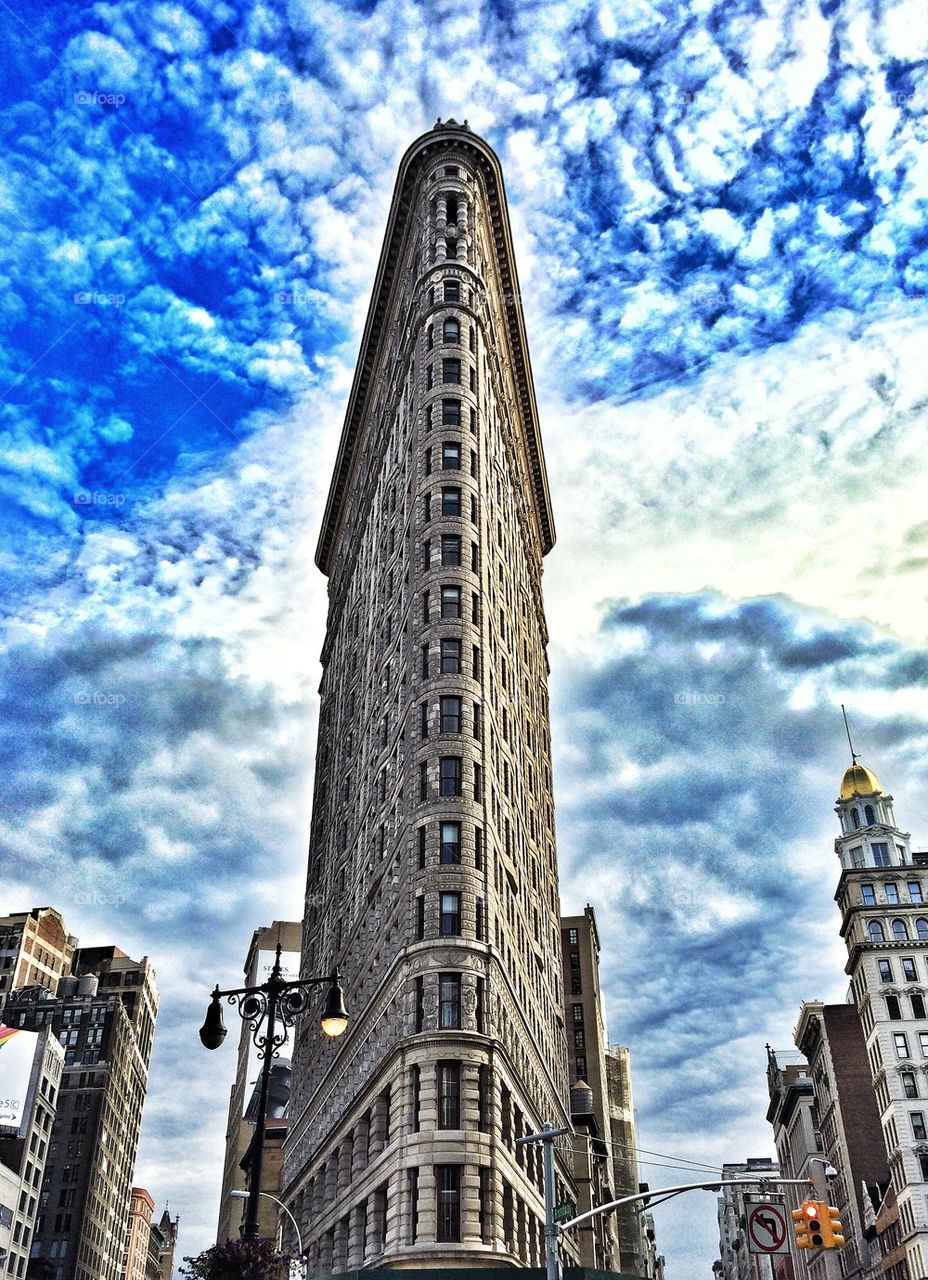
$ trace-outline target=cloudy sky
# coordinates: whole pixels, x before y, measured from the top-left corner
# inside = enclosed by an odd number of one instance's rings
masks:
[[[163,996],[137,1179],[181,1216],[184,1254],[213,1241],[231,1051],[207,1059],[195,1037],[209,986],[236,980],[253,927],[300,912],[326,589],[311,560],[398,159],[437,116],[465,118],[498,149],[506,176],[559,537],[547,564],[560,858],[565,909],[597,906],[612,1039],[632,1047],[640,1133],[652,1184],[692,1180],[670,1166],[680,1154],[715,1164],[773,1152],[765,1115],[764,1042],[787,1049],[802,998],[844,999],[831,809],[848,756],[838,704],[847,703],[863,759],[880,774],[918,848],[928,845],[926,404],[928,11],[921,0],[626,0],[600,3],[218,2],[3,0],[0,176],[3,342],[0,355],[2,842],[7,910],[55,904],[85,943],[112,941],[155,962]],[[707,1276],[717,1248],[713,1197],[703,1192],[656,1211],[669,1280]]]

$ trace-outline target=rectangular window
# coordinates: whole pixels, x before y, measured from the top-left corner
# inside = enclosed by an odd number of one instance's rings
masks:
[[[456,892],[441,892],[440,897],[440,936],[459,936],[461,931],[461,895]]]
[[[460,796],[462,792],[462,757],[440,757],[440,795],[446,797]]]
[[[583,1028],[578,1028],[574,1030],[574,1045],[577,1047],[584,1047],[585,1041],[585,1032]]]
[[[461,1071],[459,1062],[444,1061],[437,1064],[436,1073],[438,1117],[437,1128],[456,1130],[461,1129]]]
[[[924,1019],[926,1015],[924,998],[921,994],[913,993],[910,998],[911,999],[912,1015],[914,1019]]]
[[[906,1059],[911,1056],[909,1051],[907,1035],[904,1033],[894,1033],[893,1038],[896,1056],[899,1059]]]
[[[424,470],[426,474],[430,474],[432,471],[432,448],[430,447],[425,450],[424,461]]]
[[[470,457],[471,475],[476,478],[478,475],[478,460],[476,451],[471,450]]]
[[[587,1063],[585,1055],[577,1055],[576,1060],[576,1070],[578,1079],[585,1080],[587,1073]]]
[[[421,802],[428,798],[428,769],[427,762],[423,761],[419,767],[419,798]]]
[[[898,887],[897,883],[893,882],[886,882],[884,886],[887,904],[894,905],[898,904],[899,900]]]
[[[889,960],[881,959],[878,962],[878,968],[880,979],[882,983],[889,983],[893,981],[893,976],[891,964]]]
[[[423,518],[426,523],[431,520],[431,493],[427,493],[423,495]]]
[[[457,696],[443,696],[440,700],[440,730],[442,734],[452,733],[456,734],[461,732],[462,710],[462,699]]]
[[[461,824],[457,822],[441,822],[440,827],[440,861],[445,864],[459,864],[461,860]]]
[[[874,861],[874,865],[878,867],[886,867],[891,865],[888,844],[880,842],[871,842],[871,850]]]
[[[578,972],[571,973],[571,994],[582,995],[582,975]]]
[[[436,1194],[436,1237],[439,1242],[458,1242],[460,1238],[460,1205],[461,1165],[435,1165]]]
[[[477,389],[476,372],[474,368],[471,367],[469,377],[470,381],[469,383],[471,392],[476,393]]]
[[[918,1035],[920,1051],[923,1057],[928,1057],[928,1031],[919,1031]]]
[[[485,916],[485,902],[483,898],[477,898],[476,902],[475,919],[475,936],[478,941],[484,941],[486,937]]]
[[[898,997],[890,995],[886,997],[887,1016],[891,1020],[901,1020],[902,1017]]]
[[[459,517],[461,514],[461,489],[457,487],[442,487],[441,493],[442,497],[442,517]]]
[[[472,523],[477,524],[478,522],[478,500],[476,494],[471,494],[471,512],[470,516]]]
[[[443,299],[446,303],[451,302],[460,302],[460,283],[456,280],[448,279],[444,281],[444,290]]]
[[[430,612],[430,594],[428,590],[424,590],[421,595],[422,607],[422,625],[428,625]]]
[[[420,704],[420,735],[423,740],[427,739],[429,731],[428,720],[428,703],[425,701]]]
[[[441,421],[443,426],[460,426],[461,422],[461,402],[456,399],[442,399],[442,417]]]
[[[583,1024],[584,1020],[584,1009],[582,1003],[574,1003],[572,1006],[572,1017],[574,1024]]]
[[[442,382],[445,384],[459,384],[461,381],[461,361],[457,358],[442,358]]]
[[[908,886],[909,898],[912,903],[923,903],[921,883],[917,881],[909,881]]]
[[[442,443],[442,470],[459,470],[461,466],[461,447],[459,442],[453,441],[446,441]]]
[[[477,802],[482,799],[482,768],[480,764],[475,763],[473,767],[473,788],[474,798]]]
[[[422,564],[423,570],[428,571],[431,563],[431,541],[427,539],[422,542]]]
[[[409,1204],[409,1225],[408,1244],[414,1244],[417,1240],[419,1216],[418,1206],[419,1194],[419,1170],[416,1166],[407,1170],[407,1177]]]
[[[425,935],[425,899],[424,895],[417,895],[416,900],[416,935],[418,940],[423,940]]]
[[[924,1113],[920,1112],[911,1112],[910,1117],[913,1136],[917,1141],[924,1141],[928,1136],[925,1125],[924,1117]]]
[[[863,905],[875,905],[875,895],[873,883],[861,883],[861,898]]]
[[[421,646],[421,673],[423,677],[429,677],[429,647],[427,642]]]
[[[904,1096],[908,1099],[917,1098],[918,1094],[916,1077],[914,1073],[903,1071],[901,1076],[904,1092]]]
[[[419,870],[424,870],[426,863],[426,827],[423,826],[418,829],[418,846],[417,857]]]
[[[440,642],[440,669],[443,674],[458,674],[461,670],[461,641],[453,638],[443,638]]]
[[[471,569],[473,573],[478,574],[479,572],[479,551],[477,542],[471,542]]]
[[[475,869],[480,870],[483,866],[483,829],[477,825],[474,830],[475,846]]]
[[[903,980],[909,982],[913,982],[917,980],[917,973],[915,961],[910,958],[903,958],[901,961],[903,976]]]
[[[475,982],[476,989],[475,1012],[476,1029],[479,1034],[486,1034],[486,1001],[485,997],[486,989],[486,983],[485,978],[478,976]]]
[[[475,738],[479,738],[481,731],[481,704],[475,701],[473,704],[473,734]]]
[[[457,535],[442,534],[441,539],[441,565],[455,567],[461,565],[461,537]]]
[[[415,1028],[416,1032],[422,1032],[424,1025],[424,982],[423,977],[419,976],[415,978]]]
[[[579,945],[579,936],[577,928],[570,928],[568,931],[568,941],[570,946],[574,947]]]
[[[480,679],[481,675],[481,652],[479,646],[474,645],[472,652],[472,672],[474,679]]]
[[[460,975],[455,973],[441,973],[439,977],[439,1029],[460,1029],[461,1017],[461,982]]]
[[[440,617],[444,620],[456,620],[461,618],[461,587],[444,584],[441,589]]]
[[[426,382],[427,390],[431,390],[433,386],[434,377],[433,368],[431,364],[427,368],[426,372],[427,384]]]

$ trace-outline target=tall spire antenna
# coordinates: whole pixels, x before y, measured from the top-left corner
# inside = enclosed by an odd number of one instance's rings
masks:
[[[854,751],[848,719],[844,704],[841,704],[841,708],[843,716],[847,736],[852,757],[852,764],[856,764],[858,759],[858,754]]]

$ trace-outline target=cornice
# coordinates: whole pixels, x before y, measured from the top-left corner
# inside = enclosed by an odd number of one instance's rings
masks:
[[[518,390],[522,433],[527,452],[544,555],[554,546],[555,534],[509,219],[501,165],[490,145],[468,129],[454,126],[437,126],[411,144],[400,164],[381,253],[315,557],[316,564],[323,573],[330,573],[332,551],[345,511],[366,418],[373,408],[377,372],[384,367],[383,357],[391,336],[387,324],[397,297],[397,274],[409,234],[416,228],[414,194],[423,170],[434,164],[442,153],[466,152],[487,185],[486,215],[492,229],[508,340],[512,355],[512,375]]]

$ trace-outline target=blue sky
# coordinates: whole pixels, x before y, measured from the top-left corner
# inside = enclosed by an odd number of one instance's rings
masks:
[[[496,147],[504,164],[559,537],[547,565],[560,859],[565,910],[593,902],[601,918],[611,1037],[632,1047],[642,1145],[715,1162],[768,1153],[763,1042],[787,1048],[802,998],[844,998],[831,809],[847,754],[838,704],[847,702],[864,760],[879,772],[917,846],[926,846],[928,522],[925,511],[928,14],[920,0],[481,5],[41,3],[0,4],[0,45],[5,51],[0,179],[3,345],[0,354],[2,840],[8,909],[56,904],[84,942],[112,941],[153,958],[164,993],[137,1179],[181,1215],[183,1253],[205,1246],[215,1225],[230,1055],[205,1059],[195,1037],[207,988],[237,976],[253,926],[298,914],[305,866],[325,589],[311,559],[399,157],[438,116],[465,118]],[[717,1248],[713,1199],[705,1194],[656,1211],[670,1280],[706,1275]],[[642,1165],[652,1183],[686,1180],[665,1167]]]

